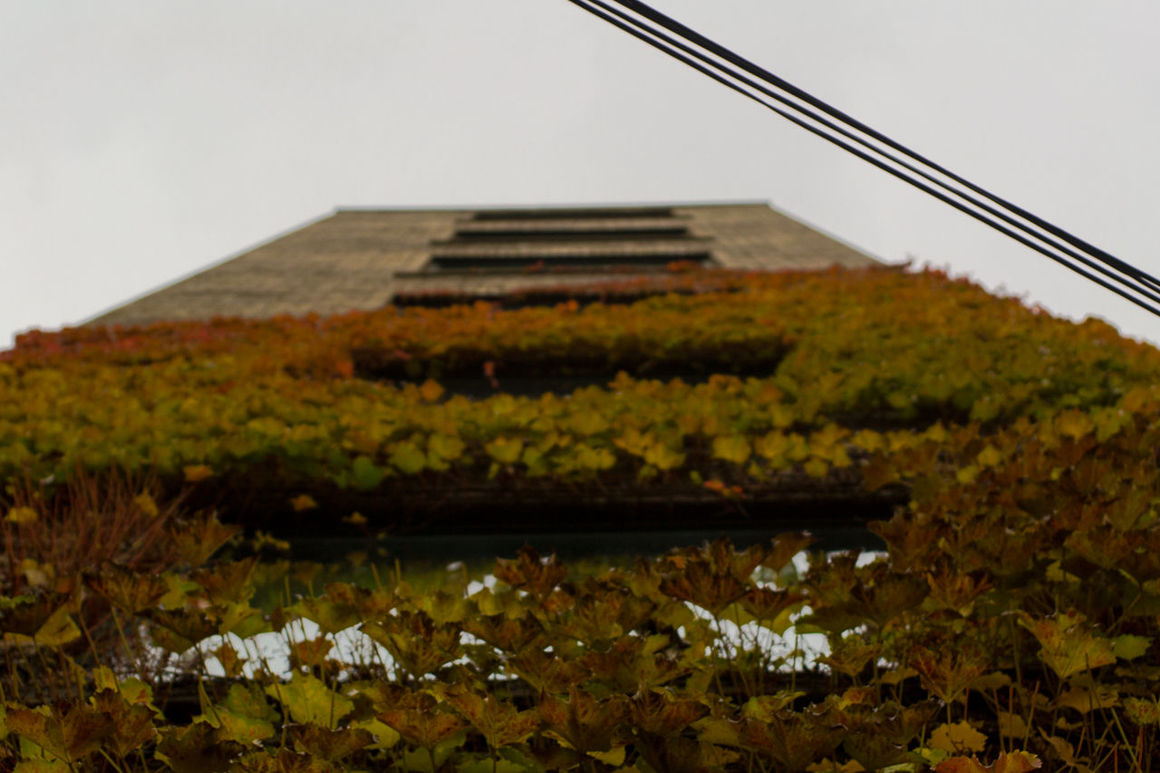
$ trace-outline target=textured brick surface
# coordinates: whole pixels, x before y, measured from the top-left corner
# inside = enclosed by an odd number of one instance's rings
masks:
[[[520,219],[518,210],[504,215],[504,219],[473,221],[468,210],[344,210],[91,320],[88,324],[127,324],[224,316],[266,317],[280,314],[331,313],[384,307],[396,292],[453,290],[497,294],[513,287],[586,282],[609,275],[603,272],[530,274],[517,271],[503,275],[421,272],[434,254],[505,255],[602,254],[695,253],[709,251],[714,261],[725,267],[763,270],[823,269],[835,264],[853,267],[875,264],[871,258],[761,204],[676,206],[671,217]],[[502,244],[438,244],[454,240],[458,224],[465,226],[465,233],[511,228],[548,230],[572,227],[582,231],[619,230],[629,227],[688,226],[689,237],[593,241],[572,240],[568,243],[506,241]],[[631,277],[633,271],[616,271],[615,277]]]
[[[536,241],[470,244],[438,245],[431,249],[436,256],[461,257],[513,256],[518,257],[586,256],[599,257],[603,256],[668,254],[675,255],[692,255],[704,252],[713,245],[708,241],[664,238],[649,239],[581,241],[541,242]]]

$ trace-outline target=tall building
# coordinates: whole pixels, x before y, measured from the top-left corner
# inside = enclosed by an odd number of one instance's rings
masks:
[[[575,208],[342,210],[94,318],[88,325],[128,324],[228,316],[261,317],[315,312],[323,315],[378,308],[401,299],[414,303],[448,293],[484,298],[499,297],[512,289],[587,283],[597,279],[638,277],[665,271],[674,263],[691,263],[706,267],[765,270],[823,269],[833,265],[860,267],[875,264],[876,260],[761,203],[701,205],[609,206]]]
[[[91,327],[230,317],[268,318],[279,315],[331,315],[395,305],[444,305],[451,301],[486,299],[518,305],[527,290],[541,300],[565,297],[575,286],[608,280],[658,279],[660,286],[688,268],[770,271],[870,267],[878,261],[762,203],[483,209],[341,210],[88,321]],[[544,530],[546,512],[555,528],[580,523],[593,530],[622,528],[627,517],[639,529],[701,528],[710,519],[716,528],[754,526],[750,513],[697,486],[683,493],[630,483],[614,492],[592,489],[580,496],[573,486],[535,479],[510,491],[484,480],[441,485],[434,501],[421,478],[391,480],[389,494],[343,490],[329,506],[397,521],[422,530],[436,514],[443,534],[495,530],[516,532]],[[898,500],[897,491],[868,495],[854,481],[799,479],[750,501],[783,522],[848,521],[850,505],[857,503],[863,513],[885,518]],[[496,380],[478,373],[439,375],[448,392],[479,399],[494,394],[568,394],[582,385],[607,383],[616,373],[575,373],[569,366],[561,373],[534,372],[522,376],[507,367]],[[243,475],[225,486],[204,488],[190,501],[201,506],[224,506],[254,518],[293,520],[281,482]],[[396,378],[365,363],[352,351],[355,376],[375,380]],[[672,376],[696,381],[707,377],[697,362]],[[330,528],[330,523],[310,519],[301,528]]]

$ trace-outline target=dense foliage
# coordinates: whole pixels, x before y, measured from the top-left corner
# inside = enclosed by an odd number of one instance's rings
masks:
[[[682,276],[687,292],[624,305],[502,311],[485,305],[257,323],[240,321],[28,336],[0,362],[0,467],[8,480],[2,532],[0,767],[22,770],[288,770],[897,771],[1160,770],[1160,354],[1092,320],[1076,326],[936,273],[873,272],[764,277]],[[740,551],[721,541],[594,573],[576,572],[529,549],[498,563],[484,582],[451,571],[439,587],[420,589],[396,574],[364,587],[339,582],[287,596],[275,610],[257,604],[254,583],[272,569],[252,559],[227,559],[239,530],[163,496],[165,476],[185,477],[191,490],[273,463],[286,473],[296,507],[307,508],[316,481],[395,496],[409,482],[628,486],[676,491],[692,487],[728,497],[846,474],[868,489],[903,485],[911,503],[872,527],[888,546],[882,555],[801,553],[811,540],[795,533]],[[467,398],[449,393],[431,377],[477,368],[502,384],[506,367],[547,374],[584,354],[627,373],[569,396]],[[652,363],[712,349],[721,353],[709,379],[661,382],[646,378]],[[182,715],[181,686],[192,685],[196,707]],[[395,383],[373,381],[396,366]]]
[[[881,449],[913,444],[934,427],[972,422],[986,432],[1020,417],[1042,419],[1064,409],[1111,410],[1131,388],[1153,383],[1160,372],[1160,352],[1124,339],[1102,322],[1067,323],[933,271],[915,275],[879,270],[744,277],[712,271],[700,278],[708,292],[646,298],[629,305],[575,304],[504,311],[485,304],[351,314],[335,318],[167,324],[120,330],[85,329],[23,336],[0,360],[0,478],[66,479],[76,467],[151,469],[169,479],[233,476],[274,480],[292,496],[348,489],[404,496],[490,485],[512,492],[525,485],[573,486],[595,480],[608,489],[729,491],[756,494],[778,490],[803,477],[824,478]],[[577,371],[623,374],[566,395],[515,397],[501,392],[507,373],[549,375]],[[489,378],[499,390],[486,400],[448,393],[434,378],[465,372]],[[714,373],[707,378],[690,365],[685,379],[654,380],[647,375],[687,361]]]
[[[880,458],[877,475],[902,474],[914,483],[915,502],[875,528],[889,543],[885,556],[813,555],[807,567],[791,560],[811,540],[795,534],[738,552],[724,542],[674,551],[653,561],[582,576],[530,550],[496,564],[490,585],[451,573],[440,588],[415,591],[399,576],[367,589],[338,583],[265,613],[251,604],[258,567],[252,559],[202,566],[233,531],[205,517],[186,520],[122,486],[105,521],[138,523],[104,564],[58,571],[42,553],[47,531],[74,532],[93,512],[50,513],[33,495],[23,496],[3,524],[12,564],[0,623],[5,631],[8,752],[23,758],[114,769],[291,769],[732,771],[868,770],[1027,771],[1046,761],[1052,770],[1150,770],[1159,762],[1160,676],[1155,647],[1160,627],[1159,405],[1138,393],[1123,403],[1118,420],[1102,425],[1076,410],[1035,425],[1024,421],[984,439],[965,427]],[[200,712],[185,722],[161,717],[177,664],[210,679],[198,685]],[[150,552],[130,551],[149,523],[159,523]],[[812,666],[805,641],[811,633],[826,640]],[[282,655],[270,655],[269,637],[281,637]]]

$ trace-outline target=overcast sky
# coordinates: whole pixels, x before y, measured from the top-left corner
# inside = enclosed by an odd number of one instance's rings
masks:
[[[763,200],[884,260],[934,264],[1077,319],[1095,313],[1134,337],[1160,341],[1160,320],[862,163],[561,0],[101,0],[0,0],[0,349],[20,330],[74,324],[341,206],[387,206]],[[655,0],[656,6],[904,143],[1142,268],[1160,273],[1155,230],[1160,202],[1160,60],[1155,53],[1160,7],[1156,0],[931,0],[771,2],[767,0]]]

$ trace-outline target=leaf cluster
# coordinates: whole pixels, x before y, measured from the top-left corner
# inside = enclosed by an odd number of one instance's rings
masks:
[[[804,535],[783,535],[768,545],[737,550],[725,541],[679,550],[635,566],[575,577],[554,556],[542,557],[530,548],[496,563],[492,585],[451,579],[439,589],[415,593],[406,582],[366,589],[340,583],[265,613],[250,606],[255,564],[250,561],[135,575],[113,564],[84,574],[84,592],[71,598],[48,591],[38,609],[58,609],[43,622],[29,618],[33,602],[25,597],[5,599],[5,643],[61,662],[61,698],[46,704],[31,703],[8,674],[0,753],[27,769],[200,770],[244,769],[553,770],[691,771],[871,769],[971,760],[957,753],[988,751],[988,742],[937,719],[935,702],[900,689],[897,682],[869,682],[801,670],[803,653],[791,646],[793,627],[808,603],[822,606],[818,566],[799,577],[792,558],[811,543]],[[80,621],[84,606],[98,600],[113,605],[123,626],[139,625],[149,636],[134,660],[103,652],[105,662],[85,667],[69,647],[83,638],[77,624],[62,627],[50,618]],[[173,683],[160,673],[146,682],[131,673],[147,657],[161,657],[197,674],[197,713],[190,721],[169,720],[163,711]],[[281,636],[289,650],[288,671],[278,672],[263,652],[262,639]],[[1000,769],[1031,770],[1039,761],[1025,751],[999,752]],[[362,636],[364,655],[353,658],[338,651],[341,636]],[[887,631],[893,627],[878,605],[875,613]],[[906,608],[922,602],[912,593]]]
[[[430,491],[548,486],[578,490],[595,479],[608,488],[745,499],[819,480],[840,480],[882,450],[922,445],[946,425],[976,422],[989,433],[1022,417],[1041,421],[1062,410],[1110,410],[1138,385],[1156,383],[1160,357],[1154,349],[1121,338],[1101,322],[1073,325],[939,274],[880,271],[745,276],[695,271],[687,277],[715,291],[652,297],[630,304],[501,310],[484,304],[259,321],[233,320],[25,334],[14,350],[0,354],[0,477],[67,478],[75,468],[152,470],[168,481],[217,486],[224,476],[255,480],[263,470],[285,490],[285,502],[298,493],[325,494],[327,487],[422,498]],[[468,397],[452,394],[429,376],[453,374],[467,368],[503,384],[506,368],[542,374],[623,368],[626,375],[565,395]],[[660,381],[647,378],[650,368],[688,361],[727,375]],[[390,382],[355,377],[361,369],[393,374]]]
[[[728,292],[660,297],[629,306],[504,311],[484,306],[362,315],[31,335],[0,361],[0,476],[12,482],[3,502],[1,765],[18,769],[334,770],[844,771],[865,770],[1152,770],[1160,768],[1160,666],[1160,394],[1157,353],[1092,320],[1075,326],[937,273],[748,277]],[[728,499],[789,485],[795,475],[827,480],[845,472],[866,487],[906,486],[912,502],[873,527],[888,547],[884,555],[802,553],[810,538],[795,534],[739,551],[724,540],[584,576],[530,549],[497,563],[486,583],[455,579],[419,592],[400,578],[368,589],[338,582],[267,611],[255,605],[256,561],[206,562],[233,532],[209,515],[185,518],[141,476],[145,469],[203,486],[274,463],[295,483],[319,481],[388,495],[414,484],[436,490],[482,482],[514,488],[541,479],[558,486],[694,487]],[[713,340],[748,357],[769,349],[768,374],[663,382],[626,376],[563,396],[468,398],[450,394],[424,368],[493,362],[492,377],[517,356],[549,369],[554,351],[594,351],[625,363],[671,339],[677,353]],[[413,381],[390,385],[354,377],[358,347],[418,368]],[[129,470],[123,488],[53,500],[40,478],[81,486],[87,470]],[[195,708],[179,718],[172,710],[180,684],[192,685]],[[309,493],[295,492],[287,506],[307,514],[318,506]],[[722,330],[701,334],[698,318]]]
[[[922,478],[913,504],[875,527],[889,545],[884,556],[815,553],[803,562],[811,538],[792,534],[739,551],[724,540],[584,576],[528,548],[496,563],[488,584],[453,575],[439,588],[415,591],[402,578],[368,589],[339,582],[268,612],[253,607],[254,560],[138,571],[110,563],[83,573],[71,586],[42,587],[4,599],[0,625],[11,654],[58,663],[56,702],[42,705],[11,665],[4,683],[10,756],[55,764],[154,769],[164,766],[442,769],[585,770],[1032,770],[1045,761],[1053,768],[1149,770],[1160,760],[1157,733],[1160,669],[1154,667],[1160,602],[1157,400],[1141,389],[1101,422],[1077,411],[981,436],[977,427],[957,428],[927,448],[903,449],[886,458],[903,475]],[[156,658],[204,678],[193,723],[162,719],[168,681]],[[147,648],[126,641],[121,652],[83,651],[93,604],[111,606],[120,628],[144,631]],[[213,521],[187,522],[188,542],[221,544]],[[272,664],[260,642],[274,635],[286,643],[286,666]],[[361,655],[340,652],[341,639],[359,636]],[[39,522],[20,516],[5,528],[22,531]]]

